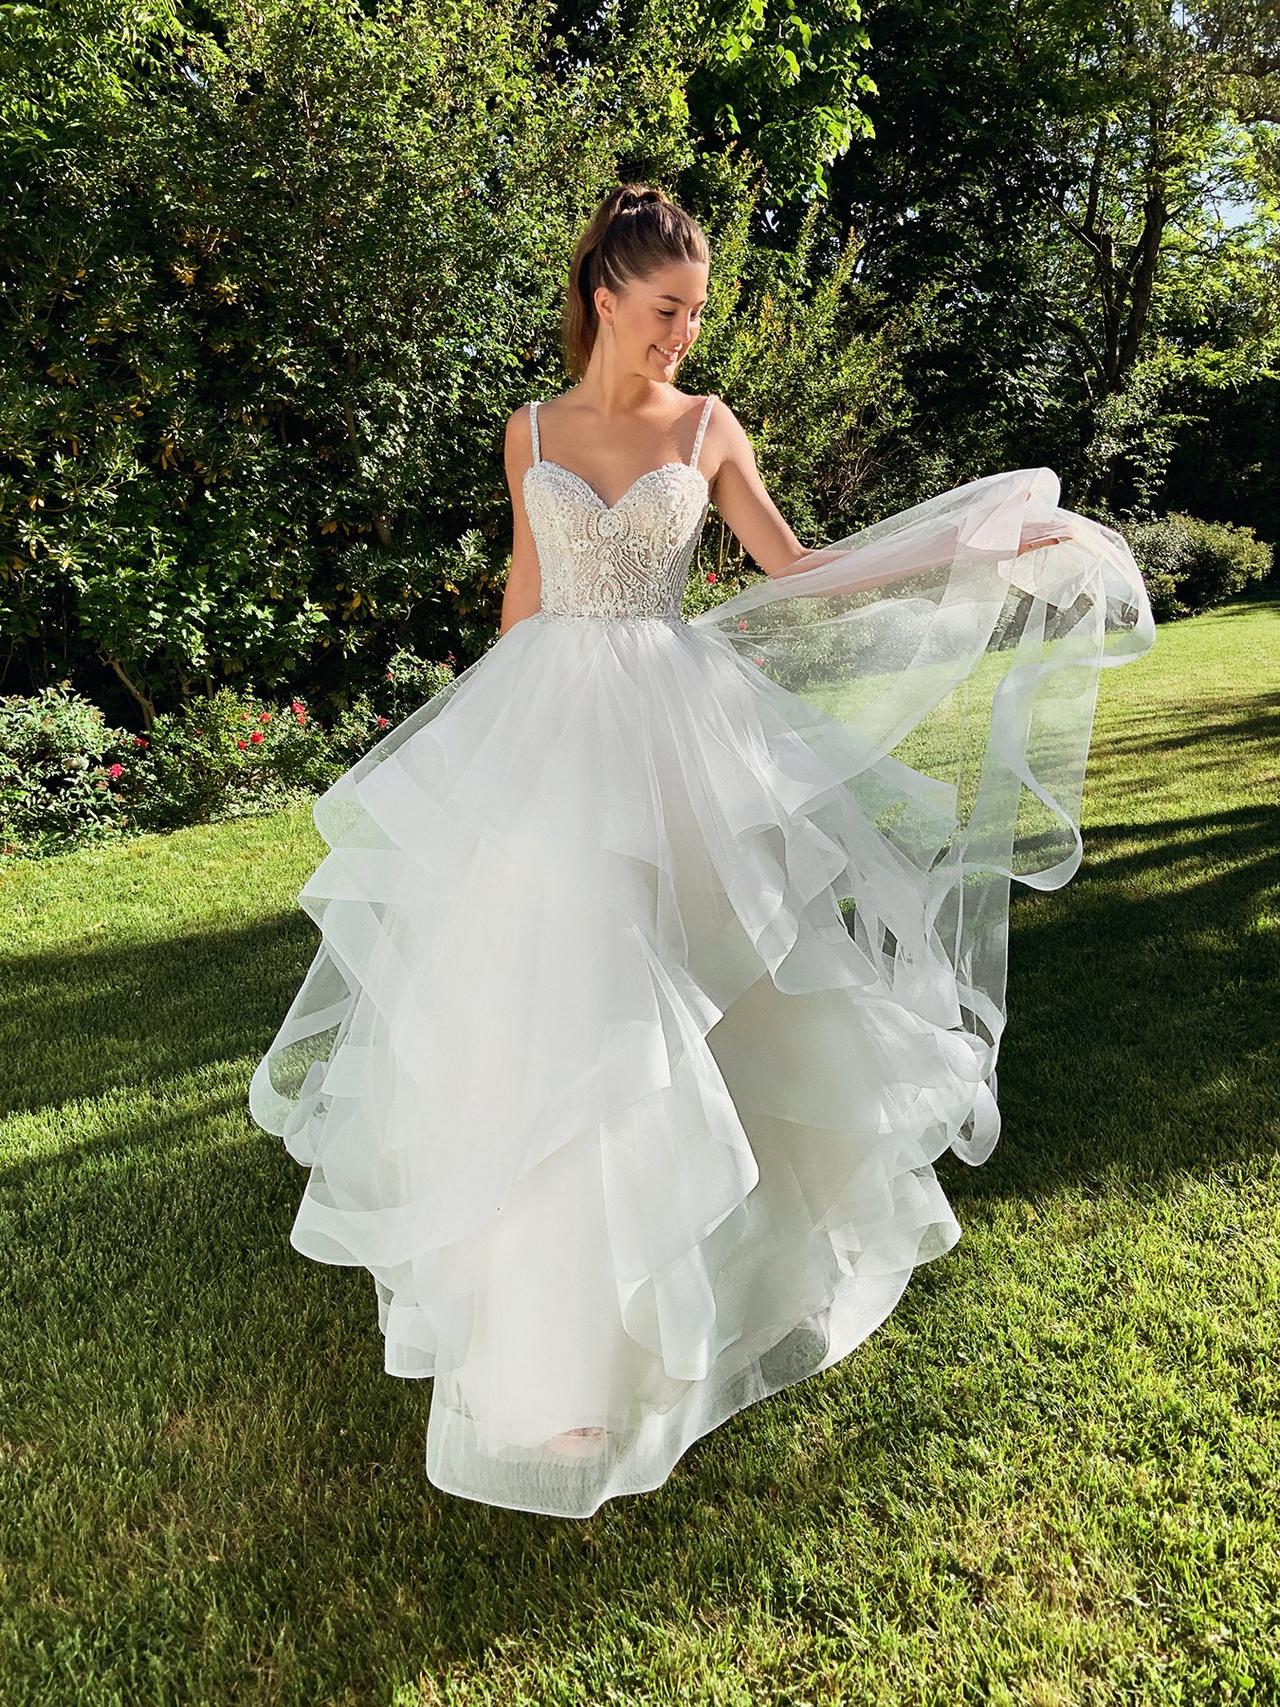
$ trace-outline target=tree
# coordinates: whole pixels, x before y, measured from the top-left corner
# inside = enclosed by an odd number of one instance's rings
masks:
[[[1264,181],[1269,140],[1262,120],[1275,91],[1274,20],[1261,4],[1245,19],[1156,0],[955,0],[939,8],[913,0],[890,0],[869,18],[873,47],[867,66],[881,93],[869,106],[877,140],[855,147],[835,170],[836,196],[864,237],[864,273],[896,302],[933,290],[932,332],[911,374],[935,426],[931,451],[962,471],[1016,455],[1054,463],[1084,500],[1152,502],[1185,416],[1187,389],[1235,383],[1272,359],[1277,321],[1274,287],[1277,229]]]

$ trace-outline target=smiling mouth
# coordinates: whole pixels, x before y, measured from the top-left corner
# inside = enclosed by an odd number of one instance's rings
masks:
[[[681,353],[680,349],[674,350],[670,350],[660,346],[653,346],[655,349],[665,361],[671,361],[678,360]]]

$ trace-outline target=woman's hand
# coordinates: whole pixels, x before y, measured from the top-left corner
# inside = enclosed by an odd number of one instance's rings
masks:
[[[1073,537],[1070,531],[1059,530],[1048,534],[1029,536],[1024,536],[1019,545],[1017,555],[1021,555],[1027,551],[1039,549],[1066,542]]]

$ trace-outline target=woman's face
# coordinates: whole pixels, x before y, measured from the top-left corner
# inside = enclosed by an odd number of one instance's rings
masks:
[[[595,300],[601,324],[611,326],[618,356],[624,368],[659,381],[673,382],[678,366],[699,334],[701,314],[707,298],[708,265],[700,262],[681,262],[665,264],[645,279],[632,281],[620,294],[599,286]]]

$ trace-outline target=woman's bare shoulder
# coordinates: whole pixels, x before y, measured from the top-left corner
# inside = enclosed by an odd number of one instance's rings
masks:
[[[708,431],[714,426],[728,426],[740,432],[744,431],[734,411],[721,394],[709,394],[713,399],[708,418]]]
[[[505,425],[505,441],[509,448],[514,439],[518,441],[521,434],[527,439],[529,432],[529,426],[531,414],[531,404],[527,401],[514,409],[507,418]]]
[[[675,387],[670,387],[671,392],[677,400],[671,411],[672,419],[679,419],[688,414],[697,414],[706,403],[710,394],[686,392]],[[579,395],[576,388],[538,401],[540,411],[550,410],[555,413],[571,413],[578,405]],[[724,412],[729,408],[718,394],[714,394],[717,407],[713,408],[712,415]]]
[[[709,411],[702,442],[700,465],[707,475],[712,495],[716,496],[720,473],[732,465],[745,469],[755,468],[754,448],[746,431],[731,407],[719,394],[711,394],[714,400]]]
[[[554,413],[567,412],[573,408],[577,397],[576,389],[537,400],[539,410],[550,410]]]
[[[726,445],[748,443],[745,433],[732,409],[719,394],[685,392],[672,387],[674,397],[667,423],[668,427],[678,426],[699,416],[710,399],[711,403],[704,433],[704,444],[718,440]],[[505,441],[509,451],[528,445],[531,435],[531,403],[527,401],[512,411],[506,422]],[[575,389],[537,400],[539,420],[564,414],[567,421],[580,410]]]

